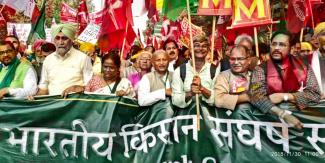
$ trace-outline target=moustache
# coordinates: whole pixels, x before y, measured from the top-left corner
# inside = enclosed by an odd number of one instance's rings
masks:
[[[177,54],[173,51],[172,51],[168,54]]]
[[[276,50],[271,53],[273,54],[278,53],[282,55],[282,52],[281,52],[277,50]]]

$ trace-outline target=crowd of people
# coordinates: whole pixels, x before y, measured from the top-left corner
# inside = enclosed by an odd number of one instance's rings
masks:
[[[91,93],[108,95],[125,96],[137,99],[140,106],[149,106],[161,100],[169,100],[175,107],[184,108],[196,100],[197,94],[200,100],[212,106],[234,110],[239,103],[250,103],[264,113],[276,115],[284,121],[298,129],[302,128],[302,123],[289,111],[279,107],[278,103],[288,103],[298,109],[303,109],[310,105],[316,104],[325,97],[325,22],[321,22],[315,29],[312,37],[304,42],[294,41],[292,34],[284,30],[274,32],[270,41],[270,45],[260,44],[260,56],[256,57],[254,50],[254,42],[251,36],[244,34],[238,35],[233,45],[228,45],[224,58],[211,56],[210,41],[208,37],[203,35],[193,36],[193,56],[189,48],[180,48],[177,42],[171,38],[164,41],[161,49],[156,49],[150,45],[143,49],[135,44],[131,49],[126,59],[121,60],[119,50],[112,50],[103,55],[94,44],[75,42],[76,29],[73,25],[61,24],[54,26],[51,31],[53,43],[42,40],[36,41],[32,47],[32,54],[27,54],[20,50],[19,39],[15,36],[8,36],[0,42],[0,98],[8,97],[25,98],[32,100],[34,96],[43,95],[61,95],[66,98],[69,93]]]

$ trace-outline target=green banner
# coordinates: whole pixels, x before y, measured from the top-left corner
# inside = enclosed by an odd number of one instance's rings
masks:
[[[43,97],[32,101],[5,99],[0,101],[0,162],[44,162],[49,163],[56,162],[60,163],[65,162],[144,162],[185,163],[190,162],[194,163],[239,162],[282,162],[303,162],[325,162],[325,103],[300,111],[291,108],[289,104],[282,104],[281,107],[291,110],[304,124],[304,129],[300,131],[294,129],[281,122],[277,117],[263,114],[248,104],[240,105],[233,111],[209,106],[202,102],[200,104],[200,130],[198,130],[195,103],[184,109],[173,107],[169,100],[157,103],[149,107],[139,107],[135,100],[113,96],[89,95],[72,94],[66,99],[62,99],[57,96]]]

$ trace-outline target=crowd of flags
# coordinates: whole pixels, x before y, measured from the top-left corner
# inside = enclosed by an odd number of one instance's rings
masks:
[[[98,37],[98,44],[102,51],[106,52],[114,48],[121,49],[123,45],[126,53],[135,40],[139,40],[141,45],[144,45],[139,38],[139,31],[135,31],[132,27],[134,25],[131,7],[132,3],[143,3],[149,20],[161,26],[160,33],[162,41],[171,36],[178,40],[189,33],[183,31],[185,22],[181,22],[177,19],[187,10],[187,0],[115,0],[104,0],[104,6],[102,10],[91,13],[88,12],[86,0],[80,0],[76,9],[63,2],[61,4],[60,21],[67,23],[76,23],[79,36],[89,23],[93,23],[101,27]],[[218,20],[222,22],[217,27],[219,34],[225,31],[227,26],[233,28],[239,28],[272,24],[273,21],[271,8],[275,1],[267,0],[188,0],[192,16],[193,15],[218,16]],[[27,17],[31,18],[32,29],[28,41],[30,44],[36,39],[43,39],[46,37],[44,28],[46,7],[46,0],[43,0],[40,8],[38,8],[34,0],[0,0],[0,24],[5,24],[9,17],[17,12],[23,13]],[[288,0],[288,8],[283,19],[287,21],[287,29],[294,33],[300,32],[302,28],[308,26],[312,27],[321,21],[325,20],[324,16],[325,14],[324,0]],[[145,34],[147,37],[144,44],[151,44],[158,47],[157,39],[151,34],[155,31],[151,31]],[[163,2],[163,6],[161,10],[163,17],[159,18],[159,12],[157,8]],[[221,21],[222,19],[226,19],[231,16],[231,22]]]

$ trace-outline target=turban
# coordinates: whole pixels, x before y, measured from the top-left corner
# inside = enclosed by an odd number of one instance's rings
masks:
[[[41,46],[45,43],[47,42],[43,40],[36,40],[32,46],[32,51],[34,51],[34,52],[38,50],[40,50]]]
[[[325,22],[321,22],[323,23],[320,23],[315,27],[314,32],[314,36],[316,36],[321,33],[324,32],[325,32]]]
[[[53,27],[52,28],[51,32],[52,38],[56,37],[57,34],[61,32],[66,36],[72,40],[76,39],[75,38],[76,31],[76,27],[74,25],[70,24],[59,24]]]
[[[312,47],[310,43],[306,42],[301,42],[301,50],[308,50],[312,51]]]
[[[153,54],[147,51],[143,51],[143,50],[139,52],[132,56],[131,59],[137,59],[138,61],[138,58],[144,54],[149,54],[151,58],[152,55]]]

